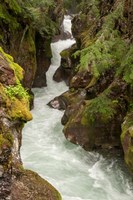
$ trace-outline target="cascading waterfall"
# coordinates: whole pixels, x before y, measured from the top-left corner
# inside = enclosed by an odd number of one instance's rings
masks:
[[[105,158],[100,154],[92,152],[87,152],[80,147],[70,143],[66,140],[62,132],[62,126],[60,122],[61,116],[63,115],[62,111],[55,110],[48,107],[47,103],[56,96],[67,90],[67,88],[64,82],[57,83],[52,80],[52,77],[60,62],[59,52],[73,44],[74,40],[59,41],[51,45],[53,54],[52,64],[47,73],[47,81],[48,87],[39,89],[33,89],[35,96],[35,107],[32,112],[33,116],[33,120],[26,125],[23,132],[23,144],[21,149],[21,153],[24,166],[37,172],[46,179],[60,191],[64,200],[133,200],[133,194],[129,175],[127,173],[123,163],[123,162],[118,155],[117,158]],[[64,22],[65,28],[70,30],[70,19],[67,17]]]

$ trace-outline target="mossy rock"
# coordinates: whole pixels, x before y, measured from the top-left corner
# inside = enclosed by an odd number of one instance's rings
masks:
[[[132,171],[133,173],[133,112],[129,112],[131,113],[128,113],[125,119],[125,120],[122,125],[122,128],[121,141],[124,152],[124,155],[125,161],[127,165],[131,172]]]
[[[49,183],[45,180],[41,178],[38,174],[29,170],[23,170],[19,176],[14,182],[12,186],[11,193],[11,195],[12,199],[17,200],[35,200],[60,200],[62,199],[61,196],[57,190]]]
[[[16,98],[14,98],[11,102],[10,106],[8,108],[7,112],[11,118],[11,119],[15,120],[16,119],[20,119],[24,121],[27,121],[32,120],[32,116],[28,108],[27,107],[26,102],[20,100]]]
[[[22,86],[20,82],[22,80],[23,76],[23,69],[16,63],[14,63],[14,61],[12,57],[8,54],[5,53],[1,47],[0,50],[0,59],[1,69],[3,66],[3,70],[2,72],[6,74],[8,70],[10,73],[10,79],[12,79],[14,80],[11,86],[10,85],[6,86],[6,84],[10,81],[6,81],[9,79],[9,77],[5,77],[3,80],[3,85],[1,82],[0,85],[0,99],[1,107],[2,105],[5,109],[6,113],[10,119],[14,120],[19,119],[24,120],[22,121],[27,121],[32,119],[32,116],[30,112],[29,111],[29,96],[25,89]],[[10,70],[12,69],[14,73],[11,73]],[[4,85],[4,80],[5,80],[5,84]]]
[[[14,62],[14,60],[12,56],[4,52],[4,51],[0,46],[0,52],[2,55],[0,58],[1,59],[6,61],[4,62],[8,65],[9,65],[10,68],[13,69],[16,79],[16,81],[21,81],[23,78],[24,71],[23,70],[18,64]]]

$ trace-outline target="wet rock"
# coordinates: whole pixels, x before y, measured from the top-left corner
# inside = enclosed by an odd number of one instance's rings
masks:
[[[71,80],[70,85],[70,87],[77,88],[83,88],[87,87],[90,82],[91,81],[93,76],[92,75],[90,72],[86,71],[83,71],[79,72],[74,76],[73,77]]]
[[[61,57],[61,63],[59,67],[54,74],[53,79],[58,82],[62,81],[63,80],[65,81],[66,85],[70,85],[70,81],[73,76],[75,73],[75,69],[77,62],[77,58],[75,61],[74,59],[72,55],[73,55],[73,54],[77,49],[76,45],[74,45],[76,44],[72,45],[72,47],[64,50],[60,53]]]
[[[67,31],[65,32],[62,30],[60,35],[53,36],[55,37],[52,39],[52,41],[53,43],[59,41],[59,40],[63,40],[72,39],[72,37],[71,33]]]
[[[0,178],[0,199],[3,200],[10,200],[11,198],[10,194],[11,192],[11,181],[12,183],[11,178],[11,174],[8,174],[4,175],[4,177]]]
[[[67,106],[68,103],[67,102],[66,98],[62,96],[58,96],[60,97],[56,97],[47,104],[49,106],[55,109],[61,110],[65,110]]]
[[[51,185],[46,181],[43,179],[36,173],[29,170],[23,170],[19,175],[14,181],[11,188],[11,199],[16,200],[32,200],[36,199],[56,200],[61,200],[61,197],[57,190]]]
[[[71,68],[65,68],[65,70],[62,66],[60,67],[56,70],[56,71],[53,76],[53,80],[57,81],[55,82],[60,82],[64,80],[66,84],[66,85],[70,85],[69,84],[71,77]]]
[[[35,74],[35,78],[33,83],[33,87],[43,87],[47,85],[46,82],[46,73],[50,65],[51,61],[52,54],[51,51],[50,42],[51,44],[51,39],[46,39],[43,37],[38,33],[36,35],[36,53],[37,65],[37,69]]]
[[[16,81],[15,76],[13,69],[10,68],[12,67],[10,67],[8,62],[4,59],[0,59],[0,82],[6,85],[14,85]],[[1,58],[2,57],[2,53],[0,53]]]
[[[133,112],[131,111],[132,112],[128,113],[125,119],[125,120],[122,125],[122,130],[121,139],[122,145],[124,152],[124,158],[127,165],[131,172],[132,171],[133,173],[133,150],[132,152],[133,146]]]
[[[117,148],[121,147],[120,141],[121,127],[121,122],[122,124],[127,109],[126,94],[127,88],[127,84],[121,80],[117,80],[110,84],[110,92],[105,95],[101,93],[98,97],[93,99],[89,100],[82,99],[80,102],[72,103],[67,108],[62,118],[62,124],[65,125],[63,131],[67,139],[72,142],[81,146],[87,150],[98,149],[102,148],[104,149]],[[98,103],[103,104],[100,100],[100,95],[103,97],[103,103],[105,100],[105,104],[99,109]],[[109,106],[110,101],[110,107],[112,104],[114,110],[106,111]],[[120,94],[124,94],[121,97]],[[109,102],[108,101],[109,97]]]

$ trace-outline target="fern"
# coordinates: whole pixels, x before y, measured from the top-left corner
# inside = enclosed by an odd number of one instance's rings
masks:
[[[56,33],[58,29],[57,27],[57,23],[50,18],[49,13],[49,9],[54,8],[55,6],[55,4],[53,0],[49,1],[44,1],[46,0],[39,1],[39,2],[35,0],[36,1],[30,1],[30,5],[29,3],[27,7],[24,7],[25,18],[26,17],[27,17],[31,19],[31,24],[40,34],[49,36],[50,37]]]
[[[116,9],[105,17],[105,22],[102,27],[100,31],[97,33],[95,41],[89,43],[88,47],[85,48],[79,51],[74,54],[75,57],[79,55],[80,53],[80,70],[90,70],[90,65],[91,67],[91,72],[95,75],[93,76],[98,77],[108,69],[108,68],[120,65],[121,59],[125,53],[127,48],[125,43],[121,38],[119,31],[115,29],[115,21],[122,18],[123,6],[123,2],[124,1],[120,2]]]
[[[85,114],[89,120],[90,121],[93,123],[96,119],[100,119],[104,121],[107,121],[113,117],[116,113],[116,106],[118,103],[118,101],[113,100],[109,99],[105,93],[104,93],[100,95],[91,101],[87,107],[86,106]]]
[[[9,8],[16,13],[16,14],[21,13],[21,8],[19,4],[20,3],[16,1],[18,0],[4,0],[5,3],[8,4]]]
[[[124,80],[129,84],[131,84],[133,87],[133,45],[131,45],[129,49],[125,55],[121,63],[121,66],[120,67],[117,71],[117,75],[122,75]]]

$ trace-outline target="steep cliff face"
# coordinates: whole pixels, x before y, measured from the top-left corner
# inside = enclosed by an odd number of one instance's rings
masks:
[[[132,160],[132,143],[131,124],[127,122],[132,120],[131,119],[132,114],[127,114],[132,112],[132,87],[133,81],[132,76],[133,72],[132,67],[133,62],[132,55],[133,48],[132,41],[132,30],[133,14],[132,16],[133,6],[131,0],[121,0],[100,1],[96,0],[92,1],[86,1],[82,0],[78,5],[79,14],[74,17],[72,21],[73,25],[72,28],[73,36],[75,37],[77,46],[70,55],[71,50],[66,51],[65,53],[67,60],[59,67],[69,67],[70,62],[71,64],[69,86],[70,90],[56,99],[59,103],[59,107],[61,107],[63,99],[67,108],[62,119],[64,127],[64,133],[67,139],[76,144],[80,145],[84,148],[89,150],[96,149],[102,149],[121,148],[121,144],[122,144],[125,155],[126,162],[131,170],[133,169]],[[62,61],[64,58],[64,54],[62,51]]]
[[[23,83],[26,88],[31,88],[34,80],[34,86],[39,87],[46,86],[45,72],[46,72],[50,64],[51,53],[50,48],[51,39],[54,35],[59,33],[59,27],[62,21],[63,17],[63,12],[62,1],[40,1],[39,3],[36,1],[21,1],[13,0],[12,2],[4,0],[1,0],[0,9],[0,45],[10,54],[14,57],[15,61],[21,65],[25,71]],[[37,82],[39,78],[39,83]]]
[[[46,85],[46,80],[44,80],[45,74],[50,64],[51,53],[50,44],[52,36],[59,33],[59,27],[63,17],[62,0],[56,1],[31,1],[11,0],[13,1],[5,0],[0,0],[0,75],[0,199],[4,200],[8,199],[17,200],[19,199],[24,200],[43,199],[60,200],[61,197],[57,190],[46,181],[42,179],[39,175],[31,171],[25,170],[22,165],[20,153],[22,130],[26,121],[32,120],[32,116],[29,110],[31,99],[28,92],[22,87],[24,86],[29,91],[33,85],[41,87]],[[21,64],[22,68],[17,63]],[[38,76],[39,78],[39,84],[38,81]]]
[[[4,200],[9,199],[15,200],[19,199],[23,200],[25,199],[29,200],[36,199],[45,199],[60,200],[61,198],[60,194],[46,181],[44,180],[35,173],[27,170],[24,170],[22,164],[21,159],[20,152],[22,133],[22,129],[25,123],[26,122],[32,119],[32,115],[29,111],[29,96],[26,90],[23,88],[21,83],[23,78],[23,69],[19,65],[15,63],[12,57],[8,54],[6,54],[0,47],[0,199]]]

